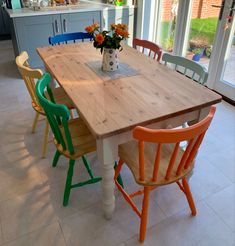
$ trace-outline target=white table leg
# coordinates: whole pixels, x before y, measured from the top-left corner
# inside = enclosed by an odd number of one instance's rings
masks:
[[[114,186],[114,163],[117,158],[118,145],[113,142],[112,139],[108,138],[109,139],[98,139],[97,142],[97,152],[99,161],[101,165],[102,171],[102,198],[104,215],[106,219],[111,219],[115,207]]]

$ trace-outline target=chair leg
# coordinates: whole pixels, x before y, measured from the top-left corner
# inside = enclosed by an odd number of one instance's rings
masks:
[[[149,200],[149,194],[150,190],[149,187],[144,187],[144,196],[142,206],[141,220],[140,225],[140,235],[139,240],[141,243],[144,242],[146,233],[147,225],[148,214]]]
[[[63,206],[67,206],[68,204],[71,188],[72,182],[73,172],[75,161],[75,160],[70,159],[69,162],[69,167],[68,169],[66,183],[64,192],[63,205]]]
[[[189,204],[191,211],[192,215],[195,216],[196,214],[196,209],[192,195],[190,190],[189,185],[186,178],[184,178],[183,177],[182,182],[184,188],[185,194]]]
[[[119,173],[117,177],[117,181],[122,187],[124,190],[124,185],[120,172]],[[117,166],[118,165],[116,161],[115,160],[114,169],[115,170]]]
[[[32,133],[34,133],[35,132],[39,117],[39,113],[37,112],[36,112],[32,127]]]
[[[47,147],[48,142],[49,128],[49,124],[46,118],[46,124],[44,134],[44,139],[42,149],[42,158],[45,158]]]
[[[74,113],[72,108],[70,111],[71,120],[72,119],[74,119]]]
[[[57,150],[54,156],[52,166],[55,167],[56,167],[57,164],[60,156],[61,156],[61,153]]]
[[[185,122],[182,124],[182,128],[187,128],[188,124],[187,126],[187,122]]]
[[[92,170],[88,161],[86,157],[84,156],[82,156],[82,159],[85,166],[90,177],[93,178],[94,178],[94,176]]]

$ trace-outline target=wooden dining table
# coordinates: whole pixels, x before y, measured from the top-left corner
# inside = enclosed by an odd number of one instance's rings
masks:
[[[104,72],[101,70],[102,56],[99,50],[95,49],[91,43],[84,43],[66,44],[37,48],[38,53],[45,65],[46,70],[53,76],[75,105],[79,115],[87,125],[96,140],[97,146],[97,153],[102,172],[102,198],[104,214],[106,218],[111,218],[115,207],[114,186],[114,163],[118,158],[118,145],[126,142],[132,140],[132,130],[138,125],[154,128],[173,128],[181,125],[186,122],[192,121],[197,122],[207,115],[211,105],[221,102],[221,96],[212,91],[207,88],[159,63],[136,50],[123,44],[123,49],[119,54],[119,70],[115,72]]]

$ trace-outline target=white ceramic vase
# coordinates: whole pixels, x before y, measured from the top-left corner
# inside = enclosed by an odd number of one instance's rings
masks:
[[[118,70],[118,64],[119,66],[118,57],[118,50],[116,49],[105,48],[103,49],[103,53],[102,70],[105,71],[109,71],[107,72],[114,71]]]

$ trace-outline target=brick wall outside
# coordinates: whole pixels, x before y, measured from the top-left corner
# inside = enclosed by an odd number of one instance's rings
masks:
[[[193,0],[192,13],[192,18],[203,18],[214,17],[218,17],[220,9],[212,7],[211,4],[220,5],[222,0]],[[162,19],[163,21],[167,21],[171,19],[171,7],[174,1],[175,2],[178,0],[163,0],[163,8]]]

